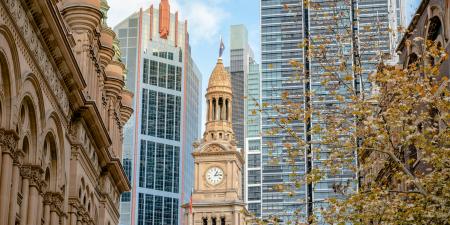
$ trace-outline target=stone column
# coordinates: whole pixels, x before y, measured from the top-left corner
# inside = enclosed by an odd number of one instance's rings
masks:
[[[71,204],[69,201],[69,220],[68,225],[77,225],[77,209],[76,204],[72,202]]]
[[[214,118],[215,116],[214,120],[219,120],[219,110],[218,103],[218,99],[216,99],[215,104],[215,110],[216,108],[215,113]]]
[[[49,225],[50,223],[50,207],[49,203],[44,200],[44,221],[45,221],[44,225]]]
[[[41,179],[40,179],[43,172],[42,168],[40,166],[34,165],[29,165],[25,167],[24,168],[24,174],[29,177],[29,188],[28,205],[27,214],[22,215],[27,217],[27,223],[25,224],[32,225],[36,224],[38,213],[39,201],[40,197],[39,193],[41,189],[42,185]]]
[[[17,206],[16,208],[17,204],[18,187],[20,176],[20,163],[19,158],[17,155],[13,160],[12,182],[11,192],[10,195],[11,195],[10,199],[11,199],[9,207],[10,211],[9,216],[9,225],[15,225],[16,220]]]
[[[21,206],[20,211],[21,218],[20,225],[26,225],[27,223],[27,217],[26,217],[28,209],[29,190],[29,177],[22,175],[23,176],[22,183],[22,202]],[[23,170],[21,170],[21,173],[23,173]]]
[[[61,193],[55,192],[47,192],[44,197],[44,203],[46,207],[46,224],[53,225],[59,225],[60,214],[61,216],[62,214],[62,206],[64,199]],[[47,214],[47,210],[49,211]]]
[[[224,98],[222,98],[221,114],[221,120],[225,120],[226,119],[226,115],[225,102]]]
[[[9,209],[11,193],[11,187],[12,169],[13,165],[12,164],[12,158],[10,154],[11,153],[5,153],[5,151],[2,155],[2,169],[1,173],[0,200],[0,205],[3,207],[0,207],[0,224],[7,224],[8,222],[9,213]]]
[[[187,225],[194,225],[193,217],[194,219],[193,214],[193,213],[188,212],[190,213],[188,213],[188,218]]]
[[[207,113],[207,121],[211,121],[211,110],[212,106],[211,108],[212,104],[211,99],[208,99],[207,102],[208,106]]]
[[[232,224],[236,225],[239,225],[238,211],[235,211],[233,217],[234,215],[234,223]]]
[[[50,220],[50,225],[59,225],[59,216],[57,212],[58,211],[51,211]]]
[[[70,215],[70,225],[77,225],[77,217],[76,212],[71,212]]]
[[[44,193],[42,192],[42,188],[39,188],[38,202],[37,215],[36,222],[37,224],[41,224],[42,223],[43,211],[44,204],[43,203],[44,199],[43,196]]]
[[[1,175],[0,184],[0,207],[0,224],[8,224],[10,212],[11,188],[12,179],[13,173],[13,157],[16,157],[18,135],[13,131],[6,131],[2,129],[0,131],[0,162]]]
[[[33,183],[35,182],[33,181],[30,182],[29,197],[28,207],[27,216],[28,220],[27,225],[34,225],[37,217],[37,212],[39,193],[37,184]]]
[[[0,144],[0,174],[1,176],[2,168],[3,168],[2,165],[2,153],[4,148],[6,148],[6,146],[4,146],[1,142]],[[0,130],[0,134],[1,136],[2,134],[2,130]],[[0,136],[0,140],[2,137]]]

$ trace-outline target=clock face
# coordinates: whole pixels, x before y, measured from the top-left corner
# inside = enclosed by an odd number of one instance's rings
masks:
[[[221,168],[217,167],[213,167],[209,169],[208,169],[206,173],[206,179],[208,183],[212,185],[216,185],[220,183],[222,181],[223,177],[223,171]]]

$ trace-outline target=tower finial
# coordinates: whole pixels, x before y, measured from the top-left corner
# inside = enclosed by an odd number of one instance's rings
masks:
[[[225,48],[222,37],[221,35],[220,40],[220,44],[219,55],[219,59],[222,59],[223,51],[224,53]]]

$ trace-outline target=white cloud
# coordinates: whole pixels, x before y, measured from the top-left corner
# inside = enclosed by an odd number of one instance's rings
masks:
[[[108,22],[109,26],[113,27],[133,13],[139,11],[140,8],[147,9],[150,5],[154,4],[154,7],[159,7],[160,0],[108,0],[108,4],[110,7],[108,14]],[[172,12],[179,11],[181,7],[177,0],[169,0]]]
[[[217,37],[223,22],[229,15],[219,6],[229,0],[169,0],[172,12],[179,11],[180,15],[180,19],[188,19],[188,30],[190,34],[190,40],[193,44],[205,41],[209,43],[215,40]],[[156,7],[158,7],[160,0],[107,0],[110,7],[108,14],[108,24],[113,27],[127,17],[141,8],[146,9],[152,4]]]
[[[223,10],[218,5],[213,3],[220,0],[210,0],[210,2],[204,1],[190,1],[184,9],[184,13],[188,21],[188,28],[190,35],[191,42],[195,44],[196,43],[203,41],[211,42],[216,38],[220,30],[222,23],[229,15]]]

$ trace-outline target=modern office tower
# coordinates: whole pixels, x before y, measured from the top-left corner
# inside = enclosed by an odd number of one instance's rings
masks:
[[[389,5],[389,18],[390,22],[389,25],[391,29],[392,35],[390,35],[391,39],[391,45],[397,47],[400,43],[406,30],[408,25],[406,12],[407,6],[406,0],[390,0]],[[395,52],[397,48],[391,48],[390,56],[391,56],[387,63],[394,65],[399,62],[399,55]]]
[[[246,93],[247,93],[245,101],[246,107],[245,120],[246,138],[245,136],[246,170],[245,179],[246,183],[245,194],[245,198],[248,210],[258,217],[261,215],[261,158],[261,116],[259,112],[261,101],[261,76],[260,65],[252,60],[249,65],[249,70],[246,85]]]
[[[381,56],[386,57],[395,50],[392,34],[387,31],[394,21],[389,20],[389,15],[397,11],[389,9],[389,0],[355,0],[349,1],[327,0],[300,1],[296,0],[261,0],[262,97],[262,104],[266,103],[270,105],[281,103],[281,94],[285,91],[289,93],[289,100],[295,103],[299,103],[303,109],[307,108],[322,109],[333,108],[336,102],[327,97],[327,92],[321,84],[323,70],[317,59],[309,57],[307,45],[299,46],[306,38],[312,46],[322,44],[312,41],[320,37],[329,37],[330,41],[335,41],[335,37],[328,28],[332,20],[330,16],[338,13],[342,27],[348,27],[351,32],[352,37],[341,43],[343,47],[343,53],[348,59],[347,65],[353,66],[357,63],[361,64],[363,71],[363,79],[367,79],[368,73],[374,69],[377,61]],[[308,185],[295,189],[291,192],[280,192],[273,189],[274,184],[293,184],[289,176],[293,168],[288,160],[284,143],[293,141],[290,136],[282,133],[275,136],[269,136],[264,132],[276,126],[271,120],[280,116],[267,106],[262,114],[262,146],[261,217],[265,218],[275,215],[280,217],[285,222],[297,212],[304,218],[313,214],[318,215],[318,208],[327,207],[320,202],[327,198],[337,195],[332,188],[349,180],[351,184],[355,183],[355,174],[344,168],[340,176],[329,176],[313,185]],[[312,144],[304,149],[305,153],[312,153],[312,157],[300,158],[293,163],[297,169],[296,173],[300,176],[314,168],[322,169],[320,157],[310,151],[314,148],[325,147]],[[309,119],[296,121],[289,126],[305,141],[319,140],[318,136],[309,134],[311,127],[322,122],[314,115]],[[297,79],[293,79],[296,73],[290,64],[290,60],[295,60],[304,64],[305,81],[301,82]],[[366,91],[371,87],[365,85],[363,90],[360,82],[355,81],[353,85],[359,92]],[[273,164],[269,155],[269,142],[273,143],[270,154],[278,157],[279,163]],[[306,97],[304,93],[310,91],[316,94],[310,98]],[[321,7],[304,7],[310,2]],[[257,205],[251,205],[250,210],[258,212]],[[331,50],[337,46],[335,43],[328,46]]]
[[[175,225],[179,224],[180,205],[185,197],[189,196],[192,185],[191,181],[183,177],[193,177],[193,170],[192,159],[191,153],[193,149],[191,143],[200,137],[200,118],[199,114],[201,107],[200,95],[201,77],[200,73],[191,57],[187,27],[187,21],[179,21],[178,12],[170,13],[170,6],[168,0],[162,0],[159,7],[150,6],[150,8],[134,13],[117,25],[114,30],[118,33],[122,54],[122,60],[125,64],[128,71],[126,82],[129,88],[134,91],[134,105],[135,111],[132,118],[125,128],[124,153],[124,165],[132,185],[132,192],[121,196],[121,217],[120,224],[125,225],[171,224]]]
[[[254,57],[253,52],[248,43],[248,31],[244,25],[232,25],[230,28],[230,62],[229,71],[231,75],[233,94],[233,107],[234,111],[233,115],[233,130],[234,130],[238,148],[244,149],[245,127],[245,121],[244,119],[246,110],[245,109],[244,97],[246,96],[245,89],[249,63]]]
[[[396,41],[396,45],[398,45],[401,40],[403,36],[404,31],[402,32],[397,32],[400,30],[405,30],[408,26],[407,22],[407,18],[406,11],[407,5],[406,0],[390,0],[390,5],[391,9],[389,10],[392,10],[396,13],[393,13],[389,14],[393,16],[390,17],[396,21],[392,24],[395,26],[391,29],[396,33],[395,37]]]

